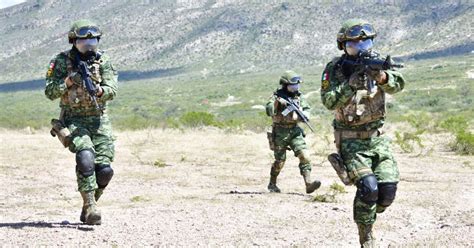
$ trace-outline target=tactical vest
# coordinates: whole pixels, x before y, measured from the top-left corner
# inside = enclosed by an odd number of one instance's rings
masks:
[[[61,98],[61,104],[67,106],[68,106],[72,109],[94,109],[95,111],[95,106],[91,99],[89,94],[87,90],[83,84],[73,84]],[[100,73],[100,66],[104,62],[100,59],[94,61],[87,66],[91,73],[91,79],[96,85],[100,85],[102,81],[102,77]],[[64,56],[67,57],[66,61],[67,71],[69,76],[74,72],[78,72],[78,68],[74,66],[74,59],[70,51],[60,53]],[[97,98],[99,105],[103,105],[99,98]]]
[[[276,113],[272,118],[273,123],[283,124],[284,125],[297,124],[298,122],[298,117],[296,113],[294,111],[285,116],[281,113],[287,108],[276,100],[274,101],[278,102],[277,105],[275,112]],[[300,106],[301,104],[300,99],[301,98],[297,96],[293,98],[294,102]]]
[[[348,126],[358,126],[378,120],[385,116],[386,111],[385,102],[385,92],[376,85],[370,95],[366,89],[357,90],[355,94],[344,104],[344,106],[335,110],[335,117],[336,121],[341,122]],[[339,82],[343,82],[349,79],[342,71],[341,67],[336,64],[334,72],[335,79]]]

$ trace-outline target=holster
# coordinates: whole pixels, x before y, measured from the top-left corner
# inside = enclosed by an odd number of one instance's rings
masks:
[[[267,131],[267,138],[269,142],[269,146],[270,150],[274,151],[275,149],[274,134],[273,130],[271,131]]]
[[[50,134],[54,137],[58,137],[58,138],[61,143],[65,148],[69,147],[69,146],[71,142],[71,134],[69,130],[64,124],[62,120],[63,118],[64,112],[62,109],[60,117],[61,120],[56,119],[52,119],[51,121],[52,129],[50,130]]]
[[[343,160],[341,156],[341,146],[342,132],[338,130],[335,130],[334,134],[335,140],[335,144],[337,149],[337,153],[333,153],[328,156],[328,159],[330,163],[336,172],[338,176],[345,186],[346,185],[350,185],[353,183],[348,175],[346,168],[343,162]]]

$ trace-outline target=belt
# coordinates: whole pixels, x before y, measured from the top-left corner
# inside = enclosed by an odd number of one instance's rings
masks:
[[[271,124],[274,126],[272,127],[285,128],[293,128],[297,126],[297,124],[296,123],[286,124],[276,123]]]
[[[78,112],[74,112],[69,110],[66,110],[64,114],[67,117],[89,117],[94,116],[99,117],[103,114],[99,111],[94,110],[92,111]]]
[[[335,132],[339,134],[341,139],[367,139],[380,136],[382,133],[379,129],[375,129],[373,130],[363,131],[343,130],[335,130]]]

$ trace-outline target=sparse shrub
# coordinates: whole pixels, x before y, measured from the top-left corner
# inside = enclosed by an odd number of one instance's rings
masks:
[[[330,187],[330,191],[323,194],[320,194],[316,195],[313,199],[313,201],[322,202],[333,203],[337,201],[336,198],[337,195],[343,193],[347,193],[343,185],[341,185],[336,182],[334,182]]]
[[[335,194],[332,194],[328,192],[328,193],[323,194],[319,194],[314,197],[313,200],[313,201],[320,202],[332,203],[336,202]]]
[[[330,189],[336,192],[341,193],[347,193],[347,191],[346,191],[344,186],[340,184],[337,183],[337,182],[333,182],[335,183],[331,184]]]
[[[191,127],[213,126],[219,127],[223,126],[221,125],[223,124],[216,120],[214,115],[210,113],[206,112],[200,112],[190,111],[192,112],[187,112],[181,116],[179,120],[184,126]]]
[[[474,155],[474,134],[469,131],[469,123],[465,116],[452,116],[442,121],[439,126],[442,128],[447,130],[455,135],[455,141],[450,144],[451,149],[457,153],[463,155]]]
[[[456,138],[455,142],[451,145],[452,149],[459,154],[464,155],[474,155],[474,134],[468,131],[460,131],[456,133]]]
[[[463,116],[452,116],[442,121],[439,126],[442,128],[454,133],[456,133],[467,130],[468,126],[468,122],[466,118]]]
[[[407,121],[411,126],[417,130],[421,130],[422,129],[424,130],[429,129],[434,125],[433,120],[433,116],[427,113],[419,113],[415,114],[405,115],[403,119]]]
[[[424,146],[421,139],[420,135],[424,133],[424,130],[417,130],[413,132],[401,132],[395,131],[395,140],[394,142],[401,148],[403,152],[409,153],[414,151],[414,144],[418,144],[418,147],[423,148]]]
[[[129,199],[133,202],[146,202],[151,200],[149,199],[144,196],[136,195],[138,196],[135,196]]]
[[[153,164],[154,166],[159,167],[164,167],[168,165],[163,161],[160,159],[156,159]]]

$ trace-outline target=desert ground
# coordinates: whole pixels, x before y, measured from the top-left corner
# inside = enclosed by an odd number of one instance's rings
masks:
[[[330,186],[339,180],[325,157],[332,149],[330,134],[308,134],[308,141],[314,166],[312,176],[322,181],[323,186],[311,195],[305,193],[303,180],[299,174],[297,159],[289,153],[287,162],[279,178],[280,194],[268,193],[266,189],[272,156],[267,144],[266,134],[247,131],[233,132],[214,129],[178,130],[170,129],[154,129],[116,132],[116,158],[113,164],[115,176],[98,204],[102,213],[102,226],[88,226],[79,222],[82,200],[76,188],[74,155],[62,147],[58,140],[50,136],[48,130],[4,130],[0,131],[0,245],[5,246],[81,246],[112,247],[133,246],[195,247],[358,247],[358,236],[352,218],[352,201],[356,190],[354,186],[345,187],[346,193],[331,191]],[[447,133],[424,137],[425,149],[411,154],[403,153],[394,145],[395,154],[402,175],[395,202],[386,212],[377,216],[375,233],[380,247],[472,247],[474,242],[474,188],[472,177],[474,173],[474,156],[458,156],[448,150],[447,144],[451,138]],[[318,196],[331,196],[327,202],[313,201]]]

